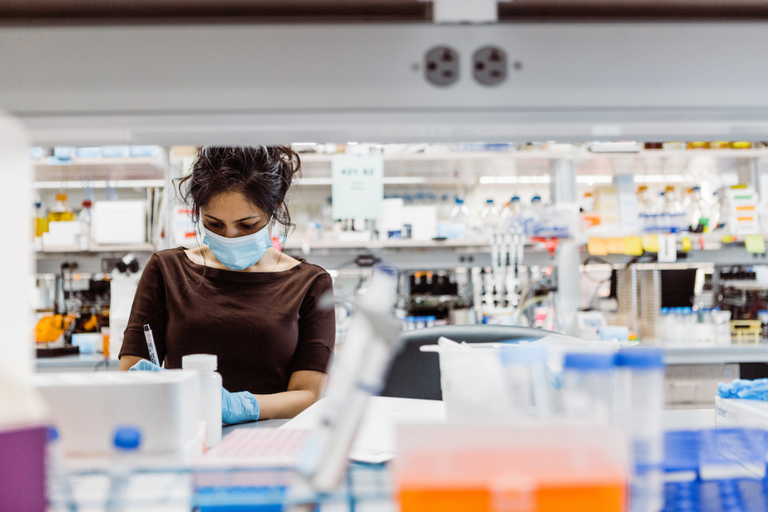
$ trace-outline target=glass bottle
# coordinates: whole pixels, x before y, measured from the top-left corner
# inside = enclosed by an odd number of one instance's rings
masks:
[[[68,206],[66,202],[68,198],[66,194],[60,193],[55,196],[56,201],[48,214],[48,222],[71,221],[75,220],[75,216],[72,210]]]

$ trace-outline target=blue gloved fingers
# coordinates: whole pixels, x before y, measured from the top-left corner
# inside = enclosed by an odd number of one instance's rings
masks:
[[[222,422],[226,424],[232,424],[241,423],[247,421],[258,421],[260,412],[259,404],[254,395],[246,391],[231,393],[222,387]]]
[[[142,359],[139,361],[128,370],[131,371],[150,371],[154,372],[159,371],[166,371],[166,370],[145,359]]]

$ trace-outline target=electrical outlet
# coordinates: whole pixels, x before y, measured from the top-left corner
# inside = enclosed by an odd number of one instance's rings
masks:
[[[507,77],[508,71],[507,57],[505,52],[501,48],[490,46],[479,48],[473,55],[473,75],[476,81],[484,85],[490,86],[497,85],[505,81]]]
[[[429,50],[425,56],[425,76],[428,81],[435,85],[443,87],[451,85],[459,79],[459,56],[457,52],[451,48],[446,46],[438,46]]]

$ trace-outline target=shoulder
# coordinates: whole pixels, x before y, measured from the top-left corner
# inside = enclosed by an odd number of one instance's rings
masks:
[[[331,275],[324,269],[317,265],[309,263],[300,258],[300,263],[297,267],[297,278],[306,284],[307,295],[312,296],[319,296],[333,289],[333,281]]]
[[[166,273],[175,269],[177,269],[183,264],[183,260],[186,256],[183,248],[174,248],[156,252],[152,254],[143,271]]]

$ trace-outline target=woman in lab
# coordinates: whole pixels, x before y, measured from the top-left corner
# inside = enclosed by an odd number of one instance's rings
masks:
[[[328,273],[320,267],[293,258],[272,247],[272,234],[280,225],[286,234],[292,222],[284,199],[300,167],[299,157],[289,147],[202,147],[190,175],[180,182],[181,195],[191,207],[194,220],[202,222],[203,246],[191,249],[178,248],[158,252],[150,258],[140,280],[120,353],[120,370],[137,369],[160,370],[151,363],[142,326],[149,324],[153,332],[159,359],[168,368],[181,368],[182,356],[189,354],[216,354],[223,383],[222,411],[224,423],[293,417],[320,398],[335,340],[335,317],[332,302],[332,281]]]

